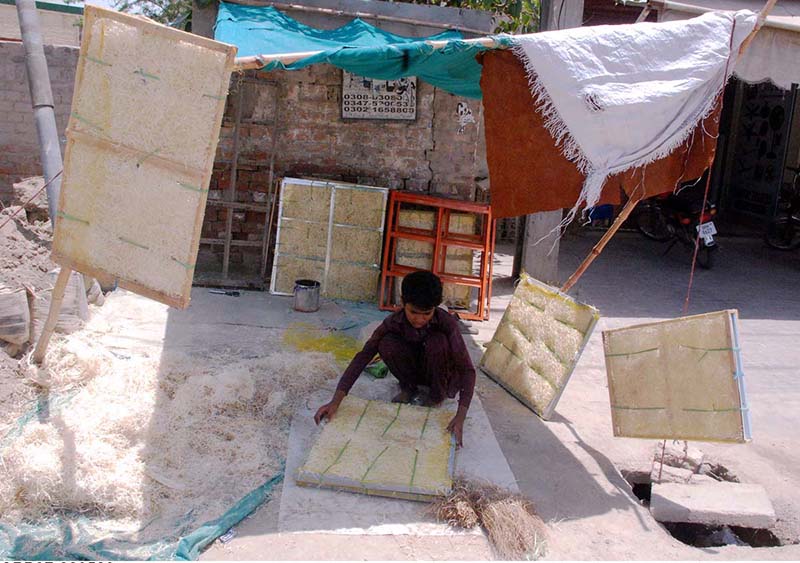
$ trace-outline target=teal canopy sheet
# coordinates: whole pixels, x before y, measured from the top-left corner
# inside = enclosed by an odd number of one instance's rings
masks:
[[[356,19],[337,29],[321,30],[304,25],[272,7],[256,7],[220,2],[215,29],[215,40],[238,46],[237,57],[312,52],[317,53],[287,65],[273,60],[263,70],[283,69],[296,70],[317,63],[328,63],[358,75],[379,80],[395,80],[403,77],[414,76],[454,94],[477,99],[481,98],[480,82],[481,68],[474,57],[489,48],[479,45],[466,43],[458,31],[447,31],[433,36],[414,38],[395,35]],[[505,35],[493,36],[496,49],[511,46],[512,37]],[[449,41],[443,48],[437,49],[425,41],[443,41]]]

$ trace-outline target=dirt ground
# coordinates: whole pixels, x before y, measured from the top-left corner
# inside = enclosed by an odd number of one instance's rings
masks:
[[[47,273],[56,266],[50,259],[50,249],[52,234],[49,221],[33,220],[29,222],[27,212],[14,206],[0,211],[0,226],[0,288],[15,290],[27,286],[35,290],[43,289],[49,287],[50,281]],[[35,389],[24,382],[18,374],[17,361],[6,353],[7,347],[3,346],[0,349],[0,430],[18,418],[26,406],[35,396]],[[14,211],[18,211],[17,215],[8,221]]]

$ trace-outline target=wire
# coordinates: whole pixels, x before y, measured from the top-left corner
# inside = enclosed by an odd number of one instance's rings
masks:
[[[696,262],[699,249],[701,235],[699,225],[698,228],[697,237],[696,235],[692,263],[687,291],[683,307],[683,316],[687,315],[690,301],[691,292],[693,284],[693,280],[696,267]],[[708,173],[701,211],[700,219],[699,223],[702,223],[702,218],[705,213],[708,198],[711,176],[710,169],[713,164],[713,156],[709,162],[709,168]]]
[[[687,292],[683,307],[683,316],[687,315],[689,306],[695,270],[701,235],[699,225],[698,230],[695,240],[695,245]],[[709,158],[707,174],[708,174],[704,193],[699,224],[701,222],[706,209],[712,173],[712,168],[715,158],[715,154]],[[725,72],[723,80],[727,82],[729,75],[730,59],[733,53],[733,41],[736,24],[735,18],[731,30],[731,36],[729,46],[729,55],[726,63]],[[723,98],[720,96],[720,103],[723,103]]]

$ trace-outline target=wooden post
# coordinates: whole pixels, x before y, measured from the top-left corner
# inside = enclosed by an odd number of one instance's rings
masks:
[[[48,344],[57,323],[66,289],[72,270],[63,266],[59,273],[51,295],[51,301],[47,319],[41,335],[36,344],[33,354],[33,362],[40,365],[45,356]]]
[[[233,153],[230,174],[230,185],[226,195],[226,201],[234,203],[236,200],[236,188],[238,168],[239,148],[239,136],[242,112],[244,81],[238,80],[238,87],[237,103],[235,111],[235,118],[233,134]],[[227,210],[222,269],[222,276],[223,280],[227,280],[229,275],[229,265],[232,236],[232,226],[234,210],[232,206]]]
[[[282,96],[282,89],[279,82],[274,82],[274,98],[272,128],[272,140],[269,169],[268,202],[271,206],[268,213],[265,217],[264,227],[265,229],[262,250],[262,261],[260,273],[260,278],[262,282],[265,280],[271,240],[271,234],[275,205],[275,201],[278,196],[278,189],[274,185],[275,155],[277,150],[279,131],[280,131],[278,118],[280,109],[279,102]]]
[[[642,198],[642,194],[630,198],[611,226],[593,248],[590,253],[571,276],[564,284],[561,289],[562,292],[567,292],[578,280],[593,261],[602,251],[609,241],[625,221]]]

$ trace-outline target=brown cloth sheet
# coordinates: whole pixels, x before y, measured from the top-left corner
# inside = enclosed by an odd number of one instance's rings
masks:
[[[487,158],[490,176],[490,193],[493,215],[497,218],[510,217],[574,207],[585,179],[573,163],[565,158],[544,126],[541,114],[536,110],[523,65],[511,51],[495,50],[478,55],[478,60],[483,66],[481,85],[483,96]],[[599,203],[621,204],[622,192],[630,196],[635,189],[644,189],[646,197],[673,191],[679,182],[698,178],[711,163],[715,154],[721,104],[721,97],[715,109],[694,131],[684,144],[669,155],[645,167],[631,170],[611,177],[607,180]]]

